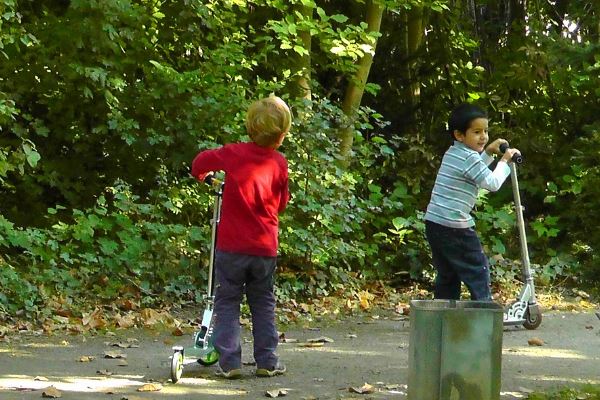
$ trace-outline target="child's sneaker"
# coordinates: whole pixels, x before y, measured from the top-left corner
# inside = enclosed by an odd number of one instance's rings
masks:
[[[261,377],[272,377],[278,375],[282,375],[286,372],[286,368],[284,364],[278,362],[276,366],[269,368],[257,368],[256,372],[256,376]]]
[[[239,369],[232,369],[227,371],[223,370],[221,366],[219,365],[218,364],[216,372],[215,370],[215,375],[221,377],[228,379],[237,379],[241,377],[242,375],[242,370],[238,368]]]

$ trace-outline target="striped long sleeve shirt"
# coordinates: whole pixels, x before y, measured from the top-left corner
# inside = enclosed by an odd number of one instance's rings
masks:
[[[493,172],[487,167],[494,159],[485,152],[481,154],[471,149],[462,143],[455,140],[453,145],[446,151],[436,178],[430,202],[425,215],[425,219],[442,225],[454,228],[468,228],[474,226],[475,222],[470,214],[475,204],[479,188],[495,192],[499,189],[510,173],[510,169],[506,162],[499,161]]]

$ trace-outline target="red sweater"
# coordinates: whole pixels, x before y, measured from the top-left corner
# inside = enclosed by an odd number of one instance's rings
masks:
[[[226,145],[217,149],[203,151],[196,156],[192,164],[192,175],[201,181],[209,171],[224,171],[226,175],[216,249],[223,251],[260,256],[276,256],[278,247],[278,214],[284,210],[289,199],[287,162],[284,156],[276,150],[259,146],[254,143],[238,143]]]

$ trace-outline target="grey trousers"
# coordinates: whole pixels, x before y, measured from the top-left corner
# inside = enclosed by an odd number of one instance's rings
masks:
[[[254,358],[257,364],[257,368],[272,368],[277,364],[278,359],[275,353],[278,342],[278,336],[275,324],[275,297],[273,292],[274,274],[277,257],[264,257],[217,251],[215,262],[216,285],[214,311],[215,317],[214,346],[220,355],[219,364],[223,370],[227,371],[241,367],[240,319],[240,305],[245,292],[252,316],[254,347]]]

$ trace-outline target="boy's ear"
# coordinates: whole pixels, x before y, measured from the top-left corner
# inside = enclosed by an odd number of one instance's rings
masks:
[[[454,130],[453,133],[453,137],[454,135],[455,140],[462,142],[464,139],[464,134],[458,130]]]

